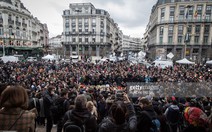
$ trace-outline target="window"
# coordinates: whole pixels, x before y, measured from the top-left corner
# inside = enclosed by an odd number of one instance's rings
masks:
[[[176,8],[172,6],[171,8],[170,6],[170,16],[174,16],[175,9]]]
[[[9,28],[9,35],[13,35],[13,31],[12,28]]]
[[[82,32],[82,27],[79,27],[78,31],[79,29],[79,32]]]
[[[20,37],[20,31],[18,27],[16,30],[16,36]]]
[[[74,28],[76,27],[72,28],[72,32],[76,32],[76,28]]]
[[[16,21],[19,21],[19,17],[16,17]]]
[[[160,35],[164,35],[163,34],[164,27],[160,27]]]
[[[95,33],[96,29],[96,27],[92,27],[92,32]]]
[[[178,28],[178,34],[183,34],[183,25],[179,25]]]
[[[25,23],[25,19],[23,17],[22,22],[23,23]]]
[[[92,47],[92,51],[95,51],[96,49],[96,47]]]
[[[96,18],[92,18],[92,23],[96,24]]]
[[[79,38],[79,42],[82,42],[82,38]]]
[[[170,16],[169,18],[170,22],[174,22],[174,16]]]
[[[72,38],[72,42],[76,42],[76,38]]]
[[[187,32],[190,33],[192,32],[192,25],[189,25],[187,28]]]
[[[169,34],[173,34],[173,27],[175,26],[169,26],[168,32]]]
[[[95,42],[97,40],[94,38],[92,38],[92,42]]]
[[[9,13],[8,19],[11,20],[12,20],[12,17]]]
[[[100,40],[101,43],[103,43],[103,37],[101,37]]]
[[[86,42],[88,42],[88,38],[86,36],[85,41]]]
[[[196,25],[195,32],[196,33],[200,33],[200,27],[201,29],[200,25]]]
[[[203,43],[206,44],[208,43],[208,36],[204,36]]]
[[[78,23],[82,23],[82,18],[79,18],[78,21]]]
[[[85,27],[85,32],[88,32],[88,27]]]
[[[76,23],[76,19],[74,17],[72,20],[72,23]]]
[[[86,19],[84,20],[87,25],[88,23],[88,18],[84,18]]]
[[[162,8],[161,11],[161,21],[164,21],[165,15],[165,8]]]
[[[163,42],[163,37],[160,37],[160,41],[159,39],[161,45]]]
[[[69,23],[69,19],[67,17],[65,20],[66,23]]]
[[[204,33],[207,34],[209,34],[210,25],[205,25],[204,29]]]
[[[206,11],[211,11],[212,7],[212,6],[208,5],[206,7]]]
[[[195,36],[194,41],[195,43],[199,43],[199,36]]]
[[[3,27],[0,27],[0,35],[4,35]]]
[[[168,36],[168,43],[173,43],[173,36]]]
[[[178,43],[182,43],[182,39],[183,37],[182,36],[178,36]]]

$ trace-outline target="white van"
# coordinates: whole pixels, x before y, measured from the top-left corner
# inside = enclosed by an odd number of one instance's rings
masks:
[[[154,66],[160,67],[164,69],[164,68],[169,67],[173,67],[173,62],[170,60],[171,61],[167,60],[155,60],[153,63]]]

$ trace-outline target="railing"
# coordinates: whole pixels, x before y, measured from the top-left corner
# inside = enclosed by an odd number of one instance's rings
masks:
[[[21,26],[21,22],[17,21],[16,22],[16,26]]]

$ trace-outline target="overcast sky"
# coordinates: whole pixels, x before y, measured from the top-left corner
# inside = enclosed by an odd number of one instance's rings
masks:
[[[46,23],[48,27],[50,37],[53,37],[62,33],[63,29],[63,23],[62,18],[63,10],[68,9],[69,9],[69,4],[72,3],[80,3],[84,2],[87,3],[89,2],[93,4],[95,8],[99,9],[103,9],[109,12],[110,15],[119,26],[125,35],[129,35],[132,37],[142,37],[149,19],[150,14],[152,6],[158,1],[156,0],[21,0],[25,7],[30,11],[33,16],[38,18],[41,22],[42,23]]]

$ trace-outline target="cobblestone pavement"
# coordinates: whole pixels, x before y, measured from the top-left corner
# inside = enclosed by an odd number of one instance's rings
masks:
[[[38,127],[37,125],[36,132],[46,132],[46,127],[42,125],[42,127],[40,124]],[[58,127],[54,126],[53,127],[51,132],[56,132],[56,128]]]

